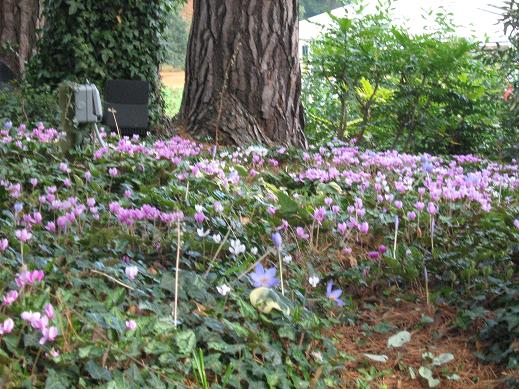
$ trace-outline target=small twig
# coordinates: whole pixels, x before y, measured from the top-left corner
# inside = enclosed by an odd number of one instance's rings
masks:
[[[231,230],[229,229],[226,234],[224,238],[212,258],[205,273],[204,272],[204,277],[206,277],[208,275],[214,264],[214,262],[219,254],[223,246],[227,240],[230,234]]]
[[[249,273],[253,268],[270,254],[270,251],[268,251],[261,257],[245,271],[238,276],[237,279],[239,280]]]
[[[128,289],[133,290],[134,290],[134,288],[126,284],[107,274],[97,270],[93,269],[90,270],[90,271],[97,274],[104,276],[118,284]]]

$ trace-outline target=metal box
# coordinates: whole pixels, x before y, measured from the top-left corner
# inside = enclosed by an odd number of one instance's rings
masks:
[[[77,123],[96,123],[102,121],[103,113],[102,106],[99,92],[96,86],[92,84],[79,84],[74,87],[75,105],[75,116],[74,118]]]

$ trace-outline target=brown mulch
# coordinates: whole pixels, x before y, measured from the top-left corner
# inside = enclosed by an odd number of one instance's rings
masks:
[[[356,388],[356,379],[365,379],[359,368],[370,369],[373,365],[379,371],[388,370],[387,375],[373,379],[370,383],[372,388],[428,388],[427,383],[420,381],[418,370],[423,363],[422,353],[429,351],[436,356],[442,353],[452,353],[456,359],[435,370],[436,374],[446,368],[449,374],[456,373],[462,379],[452,382],[443,377],[438,388],[499,388],[503,378],[510,377],[519,377],[517,372],[505,371],[495,366],[481,363],[474,354],[477,350],[470,338],[471,333],[463,333],[455,328],[456,312],[453,308],[446,306],[435,306],[430,309],[424,304],[393,299],[378,303],[369,309],[360,309],[356,326],[338,326],[333,329],[333,336],[338,340],[337,347],[342,351],[354,357],[354,361],[347,362],[343,373],[344,388]],[[412,334],[411,340],[399,349],[387,349],[387,338],[402,330],[407,330]],[[363,353],[382,355],[387,355],[390,359],[385,363],[379,363],[366,358]],[[380,323],[388,323],[395,327],[387,332],[379,333],[372,330],[373,326]],[[421,322],[424,315],[434,319],[434,323],[428,324]],[[409,367],[413,368],[417,378],[412,380],[409,373]],[[362,328],[368,325],[370,329]]]

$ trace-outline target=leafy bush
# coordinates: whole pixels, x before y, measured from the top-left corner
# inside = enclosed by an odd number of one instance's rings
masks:
[[[11,89],[6,89],[0,90],[0,124],[8,120],[14,120],[14,122],[24,122],[35,126],[37,122],[42,121],[49,127],[57,127],[60,121],[59,112],[59,108],[57,102],[57,96],[47,88],[37,88],[33,87],[26,82],[12,85]]]
[[[381,8],[377,14],[360,17],[334,18],[335,26],[314,43],[311,50],[305,82],[305,105],[308,122],[307,131],[310,138],[322,141],[323,128],[327,139],[337,136],[345,139],[353,137],[380,149],[395,148],[408,151],[446,153],[466,153],[475,152],[495,155],[496,148],[502,151],[517,143],[519,135],[517,128],[509,129],[500,114],[506,109],[502,98],[504,73],[501,68],[485,61],[476,45],[464,39],[449,37],[450,25],[440,18],[438,32],[416,36],[410,35],[406,30],[393,26],[387,12]]]

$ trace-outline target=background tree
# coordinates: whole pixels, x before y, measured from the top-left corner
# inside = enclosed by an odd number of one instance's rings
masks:
[[[0,3],[0,60],[8,65],[13,72],[19,76],[24,74],[26,62],[31,58],[36,39],[36,34],[40,18],[40,0],[2,0]]]
[[[330,11],[334,9],[342,6],[350,1],[338,0],[300,0],[300,19],[306,19],[319,14]]]
[[[189,133],[200,136],[211,136],[221,143],[239,144],[257,143],[305,146],[306,142],[303,131],[303,112],[300,98],[301,84],[298,56],[298,0],[227,0],[204,1],[194,0],[194,16],[189,40],[186,67],[186,79],[180,115]]]

